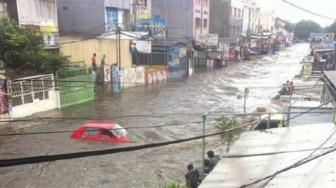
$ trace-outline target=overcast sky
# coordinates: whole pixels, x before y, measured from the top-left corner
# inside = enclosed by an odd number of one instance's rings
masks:
[[[269,11],[274,10],[275,14],[281,18],[290,21],[294,23],[298,22],[303,19],[312,20],[318,23],[323,27],[331,25],[335,20],[322,18],[303,11],[291,5],[286,3],[281,0],[258,0],[260,6],[262,10]],[[336,18],[336,0],[286,0],[289,2],[315,13],[325,16],[329,17]]]

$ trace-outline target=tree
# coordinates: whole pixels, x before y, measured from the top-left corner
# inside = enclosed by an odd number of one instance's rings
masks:
[[[295,37],[302,40],[303,39],[308,39],[310,37],[310,33],[318,33],[322,31],[322,30],[321,26],[317,23],[309,20],[303,20],[299,22],[298,22],[295,27]]]
[[[233,128],[237,126],[239,122],[234,118],[231,118],[223,116],[221,117],[216,119],[216,122],[219,124],[215,126],[217,132],[222,132],[224,133],[220,134],[220,138],[223,143],[227,142],[228,146],[227,147],[227,151],[228,153],[230,149],[230,145],[233,143],[234,139],[235,136],[240,133],[240,129],[235,129],[228,131],[226,130]]]
[[[25,75],[32,75],[40,73],[54,73],[59,70],[64,69],[69,62],[69,58],[67,56],[63,56],[59,54],[48,52],[44,50],[44,42],[43,37],[40,33],[36,32],[31,29],[24,29],[19,26],[15,21],[3,18],[0,23],[0,58],[4,61],[6,69],[10,69],[19,74],[22,73]]]
[[[324,28],[324,31],[328,33],[335,33],[336,36],[336,20],[335,22],[331,24],[331,25]]]

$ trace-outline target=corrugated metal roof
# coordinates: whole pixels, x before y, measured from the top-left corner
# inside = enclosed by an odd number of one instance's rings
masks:
[[[290,166],[309,155],[332,135],[329,141],[324,144],[322,148],[330,147],[336,143],[336,134],[333,134],[336,129],[334,124],[330,123],[318,124],[292,127],[286,128],[270,129],[262,132],[258,131],[245,132],[238,141],[234,144],[226,158],[221,159],[212,172],[208,175],[199,188],[215,188],[226,187],[224,188],[237,187],[251,183],[257,180],[273,174],[278,171]],[[295,188],[318,187],[336,187],[336,167],[335,163],[336,157],[336,151],[295,168],[291,169],[276,176],[266,187],[291,187]],[[315,155],[320,154],[331,149],[320,149],[313,154]],[[262,182],[251,187],[259,187],[263,182]]]

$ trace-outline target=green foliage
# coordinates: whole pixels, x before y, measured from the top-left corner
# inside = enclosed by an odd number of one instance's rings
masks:
[[[55,53],[48,52],[44,50],[44,43],[43,36],[39,33],[36,32],[31,29],[24,29],[19,26],[15,21],[10,20],[6,18],[2,18],[0,22],[0,57],[5,63],[6,68],[14,71],[17,73],[22,73],[31,75],[35,74],[44,73],[54,73],[59,70],[63,69],[69,62],[69,58]]]
[[[163,175],[163,171],[160,169],[158,169],[154,171],[154,175],[157,176],[159,185],[159,188],[188,188],[185,186],[181,186],[179,182],[171,181],[165,182],[164,183],[165,179]]]
[[[309,20],[303,20],[299,22],[298,22],[295,27],[295,37],[302,40],[303,39],[308,39],[310,35],[310,33],[318,33],[322,31],[322,30],[321,26],[317,23]]]
[[[179,182],[171,181],[167,183],[166,183],[161,187],[164,188],[188,188],[185,186],[181,186]]]
[[[329,26],[325,28],[324,27],[324,32],[329,33],[335,33],[336,36],[336,21]]]
[[[239,134],[240,133],[240,129],[234,129],[229,131],[226,131],[226,130],[233,128],[237,126],[239,122],[234,118],[231,118],[223,116],[219,118],[216,118],[216,122],[219,124],[215,126],[217,132],[222,132],[224,133],[220,134],[220,138],[223,143],[227,142],[228,146],[227,147],[227,152],[229,152],[230,146],[233,143],[235,136]]]

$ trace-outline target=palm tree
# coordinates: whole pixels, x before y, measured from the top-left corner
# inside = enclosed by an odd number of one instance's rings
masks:
[[[240,129],[234,129],[229,131],[225,131],[232,128],[233,128],[237,126],[239,122],[234,118],[230,118],[225,116],[223,116],[219,118],[216,118],[216,122],[219,124],[215,126],[217,132],[223,132],[220,134],[220,138],[223,143],[227,142],[227,153],[228,153],[230,149],[230,145],[233,143],[234,139],[234,137],[240,133]]]

